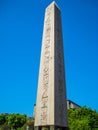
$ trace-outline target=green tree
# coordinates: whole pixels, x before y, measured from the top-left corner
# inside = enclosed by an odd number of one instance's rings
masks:
[[[7,123],[7,122],[2,125],[0,130],[10,130],[10,128]]]
[[[33,130],[34,128],[34,118],[32,117],[28,117],[27,120],[27,125],[28,125],[30,130]]]
[[[10,114],[8,117],[7,121],[9,126],[12,128],[10,129],[14,129],[17,130],[17,129],[22,127],[26,122],[26,115],[14,114]]]
[[[4,114],[0,114],[0,125],[3,125],[6,121],[6,115]]]
[[[91,130],[95,128],[98,128],[98,113],[95,111],[89,108],[83,107],[79,109],[69,109],[68,112],[68,116],[69,126],[70,130]]]
[[[26,130],[27,126],[29,127],[29,130],[34,130],[34,118],[32,117],[27,117],[27,120],[23,127],[22,126],[21,130]]]

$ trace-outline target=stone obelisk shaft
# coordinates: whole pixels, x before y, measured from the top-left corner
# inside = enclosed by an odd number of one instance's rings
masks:
[[[48,126],[54,126],[66,128],[68,127],[67,119],[67,115],[66,96],[66,85],[65,80],[64,61],[63,46],[62,33],[61,20],[60,11],[55,2],[52,2],[46,9],[45,15],[44,26],[43,36],[42,45],[41,56],[40,63],[39,78],[38,85],[37,98],[35,116],[35,127]]]

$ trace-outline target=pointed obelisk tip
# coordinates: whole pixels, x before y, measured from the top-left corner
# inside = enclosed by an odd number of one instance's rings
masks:
[[[60,8],[59,7],[55,1],[52,1],[49,6],[52,5],[56,6],[59,10]]]

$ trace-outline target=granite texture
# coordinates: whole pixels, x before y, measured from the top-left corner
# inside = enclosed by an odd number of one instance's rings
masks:
[[[52,2],[46,9],[45,14],[44,27],[42,45],[41,56],[40,63],[39,78],[38,85],[37,98],[35,114],[35,127],[38,126],[53,126],[68,127],[67,107],[66,102],[66,86],[65,79],[64,60],[63,47],[62,32],[60,11],[58,7],[55,3],[56,2]]]

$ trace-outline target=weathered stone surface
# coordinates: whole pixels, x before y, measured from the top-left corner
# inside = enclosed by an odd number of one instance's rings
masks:
[[[63,44],[62,35],[61,20],[60,11],[55,2],[52,2],[46,9],[45,16],[44,27],[42,45],[41,56],[40,63],[39,78],[38,85],[37,98],[35,116],[35,126],[56,126],[67,127],[68,125],[67,118],[67,114],[66,95],[66,85],[65,80],[64,63]]]

